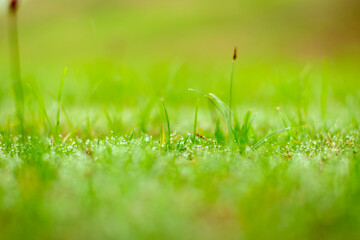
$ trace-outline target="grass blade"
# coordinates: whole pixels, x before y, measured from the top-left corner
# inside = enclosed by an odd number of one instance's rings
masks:
[[[205,94],[200,91],[193,89],[189,88],[188,90],[199,94],[204,97],[208,99],[221,113],[222,111],[216,103],[212,98]]]
[[[229,134],[229,138],[233,138],[237,143],[237,137],[234,133],[233,126],[232,128],[231,118],[232,112],[228,105],[226,104],[215,95],[211,93],[209,95],[214,101],[218,107],[218,108],[224,117],[226,122]]]
[[[19,131],[23,138],[25,134],[24,125],[24,95],[23,84],[21,78],[20,54],[19,46],[18,29],[17,9],[18,5],[16,1],[12,1],[10,5],[9,12],[9,35],[11,60],[12,72],[12,76],[14,81],[13,86],[14,94],[15,98],[16,110],[17,116],[20,123],[19,127]]]
[[[67,67],[65,67],[60,84],[58,95],[57,101],[58,103],[57,115],[57,119],[55,133],[56,134],[55,138],[58,142],[58,139],[60,135],[60,123],[61,105],[61,100],[62,96],[63,88],[64,83],[67,70]]]
[[[193,142],[197,141],[196,140],[196,135],[197,123],[198,113],[199,103],[199,99],[197,99],[197,102],[195,112],[194,126],[193,133]]]
[[[210,93],[207,95],[203,93],[200,91],[192,89],[189,89],[187,90],[192,91],[198,93],[209,100],[219,111],[223,116],[225,119],[227,126],[229,134],[229,138],[233,138],[237,143],[238,141],[237,136],[236,136],[232,127],[231,119],[232,113],[232,111],[229,106],[225,103],[219,98],[214,94]]]
[[[230,87],[229,102],[229,106],[231,110],[232,108],[232,101],[233,85],[233,80],[235,64],[235,60],[237,59],[237,47],[235,47],[234,50],[232,65],[231,71],[230,82]]]
[[[128,141],[128,145],[129,143],[130,145],[132,138],[133,140],[135,129],[133,129],[130,134]]]
[[[7,126],[7,130],[6,145],[6,150],[9,151],[11,147],[11,138],[12,140],[11,135],[11,116],[9,113],[8,117]]]
[[[276,131],[272,133],[265,137],[257,143],[251,147],[253,148],[251,149],[256,149],[264,143],[269,139],[274,136],[285,131],[287,131],[291,129],[289,126],[288,128],[284,128]]]
[[[34,87],[29,84],[27,84],[28,88],[30,89],[34,96],[40,109],[42,115],[45,119],[50,129],[50,132],[52,132],[53,128],[51,121],[47,113],[46,106],[44,98],[38,89],[35,83],[34,86]],[[45,128],[47,127],[45,126],[44,126]]]
[[[167,128],[168,132],[167,133],[168,137],[167,135],[168,139],[168,143],[170,146],[170,134],[171,136],[170,127],[170,123],[168,114],[164,101],[164,99],[161,99],[161,101],[164,112],[166,120]]]

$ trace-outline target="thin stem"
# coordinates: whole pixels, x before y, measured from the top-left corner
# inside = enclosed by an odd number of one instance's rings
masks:
[[[196,138],[197,121],[198,114],[199,100],[200,99],[197,99],[197,101],[195,113],[194,125],[193,136],[193,142],[195,142]]]
[[[168,113],[163,99],[161,99],[161,101],[163,108],[166,120],[168,133],[167,132],[168,138],[168,145],[170,148],[171,138],[170,140],[171,135],[170,124]]]
[[[232,108],[232,98],[233,92],[232,94],[233,90],[233,78],[234,72],[235,60],[233,60],[232,63],[231,75],[230,80],[230,91],[229,102],[229,106],[231,110]]]
[[[24,95],[23,86],[21,78],[20,55],[18,35],[17,16],[17,11],[10,11],[9,17],[9,21],[10,51],[11,56],[12,76],[14,81],[13,86],[15,97],[16,110],[18,119],[20,123],[19,128],[20,133],[24,138]]]
[[[232,66],[230,80],[230,88],[229,105],[231,111],[232,108],[232,100],[233,78],[234,72],[235,62],[237,58],[237,47],[234,48],[233,57]]]
[[[56,134],[55,139],[59,140],[58,139],[60,136],[60,122],[61,106],[61,102],[63,87],[67,70],[67,67],[65,67],[60,84],[58,95],[57,101],[58,103],[57,115],[56,130],[55,128]]]

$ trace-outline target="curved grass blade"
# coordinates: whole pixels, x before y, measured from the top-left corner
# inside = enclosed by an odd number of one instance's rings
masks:
[[[215,94],[209,93],[209,96],[211,96],[219,106],[221,108],[224,110],[227,110],[223,112],[225,113],[223,114],[226,114],[230,116],[231,116],[232,112],[229,106],[216,96]]]
[[[251,147],[253,148],[251,149],[256,149],[266,142],[267,140],[276,135],[285,131],[287,131],[291,129],[289,126],[288,128],[284,128],[276,131],[272,133],[265,137],[257,143]]]
[[[234,139],[237,143],[238,141],[236,134],[235,134],[233,129],[231,120],[232,112],[228,105],[225,103],[215,95],[211,93],[209,93],[209,95],[214,101],[218,107],[218,108],[224,117],[226,122],[229,133],[229,137]]]
[[[209,93],[209,95],[207,95],[205,94],[200,91],[193,89],[189,89],[187,90],[192,91],[198,93],[209,100],[210,102],[214,104],[214,105],[224,117],[228,128],[229,134],[229,138],[233,138],[238,144],[238,141],[237,136],[236,136],[232,127],[231,120],[232,112],[229,106],[216,96],[215,94]]]
[[[222,111],[213,99],[209,96],[205,94],[200,91],[193,89],[189,88],[188,90],[199,94],[204,97],[208,99],[221,113]]]
[[[195,92],[203,96],[203,97],[207,97],[207,95],[200,91],[195,89],[190,88],[187,90],[194,92]]]

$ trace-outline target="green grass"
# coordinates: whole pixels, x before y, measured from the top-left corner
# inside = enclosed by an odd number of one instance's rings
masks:
[[[116,238],[155,239],[240,239],[355,239],[359,237],[360,209],[359,121],[358,98],[350,90],[357,84],[349,79],[340,86],[328,79],[327,102],[333,105],[323,115],[324,97],[323,79],[318,79],[323,68],[315,66],[306,78],[313,80],[310,89],[296,90],[305,80],[295,74],[292,79],[270,77],[276,89],[262,101],[255,93],[253,100],[234,98],[233,111],[215,94],[206,94],[198,101],[199,94],[187,91],[189,85],[216,92],[225,98],[229,86],[209,81],[209,86],[198,87],[202,81],[187,83],[181,72],[177,72],[184,81],[173,88],[169,87],[159,108],[154,107],[155,93],[137,107],[114,104],[112,100],[104,104],[93,96],[111,94],[111,88],[95,86],[97,92],[89,91],[91,83],[82,82],[83,87],[72,93],[79,80],[69,80],[59,92],[62,102],[40,89],[47,83],[29,83],[25,96],[25,113],[29,114],[24,124],[27,137],[22,144],[18,135],[16,113],[7,108],[8,115],[2,119],[0,139],[0,223],[2,239],[23,239],[29,236],[38,239],[111,239]],[[141,89],[133,89],[129,86],[129,90],[119,89],[119,100],[122,93],[137,96],[141,96]],[[50,128],[55,121],[61,131],[61,141],[57,141]],[[68,108],[64,121],[59,120],[59,106]],[[337,67],[333,76],[348,73]],[[77,106],[78,98],[87,99],[82,101],[84,111]],[[282,74],[291,74],[291,67],[282,68]],[[251,85],[238,79],[238,85],[245,85],[251,91]],[[56,83],[49,85],[49,92],[56,91]],[[11,96],[4,96],[1,102],[11,102]],[[243,71],[243,77],[251,77],[250,72]],[[219,130],[225,140],[217,139]],[[191,75],[196,75],[198,70],[191,69]],[[73,72],[69,70],[69,79],[73,79]],[[259,66],[255,71],[267,69]],[[285,94],[290,90],[295,96]],[[262,92],[260,85],[255,92]],[[184,89],[179,93],[175,88]],[[241,91],[240,87],[233,92]]]
[[[277,36],[283,31],[297,39],[307,36],[311,46],[315,46],[312,37],[321,39],[320,32],[329,39],[334,32],[348,36],[341,26],[352,26],[358,17],[348,14],[347,7],[327,6],[347,14],[326,15],[326,21],[308,32],[304,28],[314,25],[308,14],[321,8],[322,0],[311,6],[312,12],[300,1],[276,1],[272,3],[228,0],[217,6],[216,1],[196,0],[164,4],[160,1],[149,4],[126,1],[120,5],[115,1],[101,2],[97,0],[55,1],[47,5],[45,0],[27,2],[21,10],[18,39],[16,21],[12,22],[12,64],[1,53],[0,60],[0,182],[0,239],[326,239],[360,239],[360,209],[360,61],[355,51],[347,55],[325,55],[306,59],[282,56],[283,50],[289,51],[293,39]],[[239,58],[230,65],[233,40],[239,41]],[[0,36],[0,52],[5,52],[4,38]],[[322,26],[325,22],[332,26],[331,31]],[[303,50],[295,42],[297,55]],[[339,36],[334,42],[346,45]],[[0,33],[5,28],[0,20]]]
[[[64,83],[67,70],[67,67],[65,67],[62,78],[61,79],[58,95],[57,102],[58,105],[57,110],[56,126],[55,133],[55,138],[58,143],[59,141],[60,137],[61,139],[60,130],[60,123],[61,109],[62,103],[61,105],[61,100],[62,96],[63,88]]]
[[[242,155],[232,152],[231,148],[204,141],[196,145],[182,137],[173,141],[174,150],[165,152],[159,140],[147,135],[132,139],[129,145],[127,138],[101,136],[93,140],[78,140],[55,146],[50,142],[34,137],[28,139],[21,148],[6,151],[4,145],[0,162],[1,198],[0,219],[3,238],[25,238],[30,235],[38,239],[77,238],[129,238],[216,239],[220,238],[237,239],[242,236],[251,239],[267,238],[286,239],[335,239],[359,237],[358,224],[360,217],[357,213],[360,207],[358,199],[360,192],[359,179],[360,175],[359,156],[359,130],[337,128],[335,123],[330,131],[319,127],[316,131],[327,135],[314,134],[313,130],[305,129],[297,133],[305,138],[299,142],[294,131],[285,132],[275,140],[270,140],[257,150],[248,150]],[[18,142],[11,142],[15,147]]]
[[[19,132],[22,138],[25,134],[24,129],[24,94],[22,78],[21,74],[20,55],[19,45],[18,28],[18,23],[17,8],[15,3],[14,8],[10,8],[9,15],[8,23],[9,33],[9,44],[10,48],[12,73],[13,83],[13,90],[14,98],[16,105],[16,113],[19,123]]]

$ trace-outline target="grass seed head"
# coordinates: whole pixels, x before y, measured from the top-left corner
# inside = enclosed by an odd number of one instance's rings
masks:
[[[234,48],[233,60],[235,61],[237,58],[237,47]]]
[[[18,8],[19,2],[18,0],[11,0],[9,6],[9,11],[12,13],[16,13]]]

